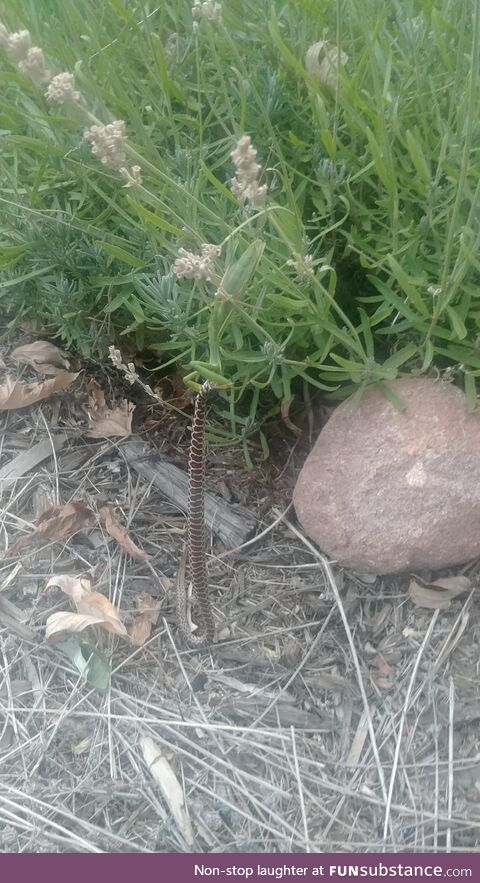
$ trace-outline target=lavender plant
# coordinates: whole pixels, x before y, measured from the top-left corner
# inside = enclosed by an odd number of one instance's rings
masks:
[[[85,351],[103,352],[126,336],[157,354],[161,369],[175,365],[197,389],[205,378],[227,387],[230,436],[246,439],[259,415],[312,387],[338,397],[373,382],[387,383],[401,369],[420,371],[460,366],[471,405],[475,406],[475,376],[480,369],[476,262],[478,182],[474,107],[478,96],[478,10],[466,4],[453,18],[451,0],[442,0],[435,8],[414,2],[392,8],[351,0],[321,10],[307,0],[294,5],[245,2],[173,2],[148,11],[134,1],[126,10],[107,0],[101,22],[85,0],[50,3],[4,0],[0,38],[4,91],[1,160],[5,188],[0,207],[2,233],[0,295],[12,325],[32,313]]]

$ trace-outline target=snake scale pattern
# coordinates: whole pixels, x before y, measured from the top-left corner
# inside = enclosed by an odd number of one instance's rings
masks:
[[[202,386],[196,398],[192,429],[188,468],[187,546],[182,557],[177,578],[177,613],[178,623],[183,636],[188,643],[194,646],[210,645],[214,640],[215,630],[213,616],[208,594],[208,577],[206,563],[204,506],[205,482],[205,420],[208,395],[213,387],[207,380]],[[193,598],[196,603],[203,633],[197,635],[192,633],[187,616],[188,595],[187,570],[192,590]]]

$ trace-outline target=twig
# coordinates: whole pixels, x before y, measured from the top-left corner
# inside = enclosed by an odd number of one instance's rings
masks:
[[[452,832],[450,820],[452,816],[453,806],[453,795],[454,773],[453,759],[454,749],[453,741],[454,729],[455,690],[454,682],[452,677],[450,677],[449,688],[449,726],[448,749],[448,790],[447,815],[449,820],[446,835],[446,850],[449,854],[452,850]]]
[[[364,708],[367,717],[370,739],[384,802],[387,803],[387,794],[384,774],[378,750],[376,738],[365,688],[363,681],[360,665],[353,638],[343,604],[329,562],[287,518],[282,518],[285,524],[304,544],[321,563],[334,597],[346,634],[352,656]]]
[[[434,613],[417,655],[406,694],[399,725],[392,769],[390,778],[383,833],[384,841],[387,838],[388,828],[390,824],[390,816],[394,785],[400,754],[402,736],[407,714],[409,709],[410,701],[420,662],[426,647],[429,642],[439,614],[438,608]]]

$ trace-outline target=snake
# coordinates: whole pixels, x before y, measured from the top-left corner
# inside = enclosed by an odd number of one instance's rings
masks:
[[[182,554],[177,574],[176,585],[176,601],[178,626],[186,642],[193,646],[205,646],[214,642],[215,626],[209,598],[206,560],[204,511],[205,503],[205,423],[207,400],[213,386],[207,380],[201,387],[195,400],[188,466],[187,541]],[[197,635],[192,632],[187,614],[188,604],[188,591],[191,584],[193,598],[197,605],[202,631]]]

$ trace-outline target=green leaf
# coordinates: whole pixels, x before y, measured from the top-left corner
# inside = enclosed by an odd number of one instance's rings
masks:
[[[410,278],[397,261],[392,254],[387,254],[387,260],[394,276],[401,288],[416,308],[420,314],[426,317],[430,316],[429,310],[418,292],[416,287],[412,282]]]
[[[359,312],[361,320],[361,325],[363,336],[365,343],[365,349],[366,355],[370,358],[374,358],[374,343],[369,318],[367,313],[363,308],[359,308]]]
[[[320,136],[330,158],[334,160],[336,153],[336,147],[335,142],[329,129],[322,128],[320,131]]]
[[[434,355],[434,348],[433,344],[429,338],[425,343],[424,348],[424,356],[421,369],[422,372],[426,371],[432,362]]]
[[[392,186],[392,182],[388,173],[387,168],[383,159],[382,152],[371,129],[367,126],[365,130],[376,171],[381,181],[390,193]]]
[[[387,369],[394,368],[398,368],[411,358],[416,353],[418,349],[416,345],[411,342],[404,347],[396,352],[385,361],[384,362],[382,367]]]
[[[349,400],[348,409],[348,413],[351,414],[356,410],[359,404],[367,385],[364,381],[357,389],[353,394]]]
[[[88,641],[73,636],[64,640],[52,643],[52,646],[64,654],[74,664],[82,678],[91,686],[102,691],[108,687],[110,675],[110,667],[107,659],[99,650],[90,645]]]
[[[278,24],[273,14],[269,24],[269,31],[273,41],[281,57],[287,66],[291,68],[295,73],[304,79],[309,79],[307,72],[297,57],[286,45],[282,38]]]
[[[368,274],[367,278],[383,296],[398,312],[412,323],[418,323],[419,317],[402,298],[397,295],[387,284],[376,277]]]
[[[467,336],[467,329],[458,312],[454,307],[448,306],[446,308],[446,312],[450,320],[451,326],[460,341]]]
[[[289,298],[283,295],[274,293],[267,293],[266,297],[273,303],[284,308],[292,311],[301,312],[309,309],[310,305],[308,301],[304,299],[299,299]]]
[[[423,153],[418,139],[419,137],[417,132],[417,140],[414,136],[411,130],[407,130],[405,135],[407,147],[418,176],[426,185],[430,184],[431,174],[428,164]]]
[[[245,291],[257,267],[263,253],[266,244],[262,240],[257,240],[251,243],[238,260],[232,265],[228,267],[221,281],[220,288],[227,298],[236,298],[242,295]]]
[[[473,413],[477,408],[477,395],[475,377],[471,374],[469,372],[465,372],[464,377],[464,385],[465,393],[467,401],[467,409],[469,413]]]
[[[108,314],[113,312],[123,306],[129,297],[128,293],[121,292],[117,295],[113,299],[110,303],[105,306],[104,311]]]
[[[176,236],[183,238],[185,234],[183,230],[167,221],[159,215],[151,211],[130,197],[129,202],[148,227],[155,227],[170,232]]]
[[[381,390],[385,397],[393,404],[396,409],[400,411],[404,411],[407,407],[405,402],[397,396],[395,392],[386,384],[382,382],[378,382],[378,386]]]
[[[221,193],[230,202],[235,205],[239,204],[236,198],[232,193],[231,190],[222,183],[213,173],[206,165],[204,162],[201,162],[201,168],[206,177],[219,193]]]
[[[195,371],[199,373],[207,379],[222,386],[231,386],[231,381],[216,371],[216,366],[200,361],[191,361],[190,365]]]
[[[122,248],[118,246],[102,240],[97,240],[97,244],[101,246],[110,256],[136,268],[142,268],[145,266],[145,262],[141,260],[134,255]]]

